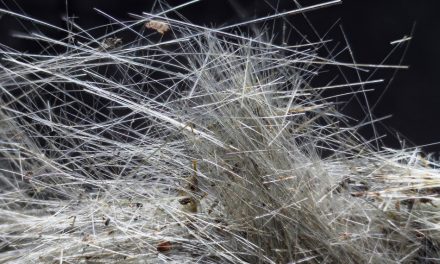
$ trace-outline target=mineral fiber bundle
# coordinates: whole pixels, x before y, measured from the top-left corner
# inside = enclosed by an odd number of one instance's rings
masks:
[[[338,60],[339,53],[352,54],[348,41],[336,47],[322,34],[319,41],[309,41],[305,35],[290,42],[286,36],[295,32],[295,26],[287,20],[292,16],[305,16],[342,3],[336,0],[301,6],[293,1],[291,10],[280,10],[261,17],[244,19],[239,23],[227,26],[204,26],[191,23],[179,14],[179,10],[191,8],[200,0],[189,1],[172,7],[161,0],[156,0],[151,11],[131,14],[132,20],[123,21],[96,9],[109,23],[97,28],[85,29],[68,17],[64,28],[4,8],[1,13],[55,32],[62,32],[66,37],[57,40],[35,30],[16,36],[42,45],[38,52],[23,52],[2,45],[0,51],[0,263],[376,263],[439,263],[440,215],[438,204],[440,192],[440,165],[427,157],[417,148],[390,149],[382,145],[380,132],[368,139],[358,132],[362,127],[375,131],[375,125],[382,120],[373,116],[365,94],[383,84],[382,79],[375,78],[374,71],[404,69],[400,64],[363,64],[354,60]],[[357,122],[340,110],[348,100],[360,100],[366,118]],[[319,86],[314,81],[329,73],[335,78]],[[396,46],[405,46],[411,37],[392,42]],[[271,28],[274,22],[281,26],[281,32]],[[363,78],[365,72],[371,73],[369,78]]]

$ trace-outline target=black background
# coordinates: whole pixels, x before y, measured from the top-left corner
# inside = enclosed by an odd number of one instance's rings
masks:
[[[384,125],[392,130],[379,129],[381,133],[388,133],[385,144],[391,147],[400,147],[400,143],[395,139],[396,131],[407,140],[409,146],[440,142],[440,107],[440,87],[438,87],[440,74],[440,0],[344,0],[343,4],[308,13],[308,17],[321,35],[325,33],[329,27],[339,19],[343,27],[355,56],[356,62],[378,64],[390,53],[393,47],[390,42],[409,34],[415,23],[415,30],[407,52],[403,59],[403,64],[411,66],[408,70],[400,70],[373,111],[376,118],[392,114],[392,118],[382,121]],[[66,4],[70,16],[77,16],[76,22],[86,28],[108,23],[107,19],[97,13],[93,8],[97,8],[121,20],[132,19],[128,16],[129,12],[140,14],[144,11],[150,11],[152,0],[40,0],[36,1],[28,0],[2,0],[0,6],[4,8],[28,15],[61,27],[66,26],[61,17],[66,14]],[[204,0],[179,11],[195,24],[217,26],[227,25],[274,13],[268,3],[276,7],[278,0]],[[25,30],[15,18],[5,15],[0,18],[0,42],[21,51],[32,51],[36,48],[28,41],[11,37],[12,33],[37,31],[30,25]],[[368,95],[369,103],[375,103],[383,92],[386,85],[375,86],[376,90]],[[404,46],[391,55],[387,63],[398,64],[404,52]],[[297,8],[292,0],[280,0],[278,10],[288,10]],[[385,78],[389,81],[393,76],[393,70],[381,70],[375,78]],[[440,144],[423,147],[423,151],[439,153]],[[324,1],[301,0],[301,5],[306,6]],[[65,37],[62,33],[52,32],[45,33],[57,39]],[[306,27],[303,21],[292,21],[299,28]],[[186,1],[169,0],[173,7]],[[344,42],[340,34],[333,37],[337,41]],[[310,30],[305,29],[303,34],[313,35]],[[352,110],[355,117],[356,111]],[[349,109],[347,114],[351,114]]]

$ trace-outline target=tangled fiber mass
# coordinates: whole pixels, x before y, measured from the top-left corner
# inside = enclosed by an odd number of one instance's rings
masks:
[[[360,127],[373,127],[380,119],[374,119],[365,104],[367,119],[354,125],[350,117],[340,112],[338,98],[364,98],[369,88],[378,85],[382,80],[360,80],[356,82],[331,82],[317,88],[312,82],[324,72],[340,74],[342,68],[356,72],[404,66],[368,65],[337,60],[336,50],[329,51],[325,38],[318,42],[301,39],[295,44],[277,44],[275,31],[254,29],[265,23],[280,21],[291,31],[287,17],[338,4],[339,0],[294,9],[220,28],[211,28],[192,24],[176,13],[182,8],[188,8],[199,0],[172,7],[160,0],[156,0],[154,13],[131,14],[133,21],[121,21],[97,10],[110,21],[107,33],[97,36],[94,29],[83,29],[71,19],[66,18],[67,30],[8,10],[1,12],[52,30],[66,32],[66,39],[53,39],[37,32],[19,36],[42,44],[41,53],[23,53],[2,45],[0,74],[0,263],[19,263],[439,263],[439,220],[440,172],[437,163],[427,158],[416,148],[393,150],[380,145],[380,136],[367,140],[358,133]],[[134,38],[128,41],[119,37],[123,32]],[[327,90],[338,91],[336,95],[326,96]]]

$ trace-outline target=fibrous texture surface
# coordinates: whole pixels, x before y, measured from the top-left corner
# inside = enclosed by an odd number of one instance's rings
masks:
[[[304,38],[290,44],[278,44],[270,30],[247,33],[246,26],[275,21],[285,21],[285,27],[291,27],[285,17],[340,3],[333,1],[280,13],[221,28],[202,27],[174,17],[179,8],[190,8],[190,2],[177,7],[168,7],[163,3],[160,11],[135,15],[133,21],[119,21],[105,14],[111,22],[111,30],[102,36],[81,28],[70,19],[66,30],[4,10],[2,12],[32,21],[37,25],[66,32],[68,37],[57,40],[35,32],[26,36],[46,47],[39,53],[21,53],[5,47],[1,48],[0,94],[0,262],[23,263],[356,263],[434,263],[439,261],[439,211],[436,204],[440,193],[440,174],[436,163],[422,157],[417,149],[394,150],[381,147],[379,138],[365,139],[358,132],[359,127],[374,126],[375,120],[368,111],[366,121],[353,125],[349,118],[338,110],[340,106],[334,98],[363,98],[369,87],[377,86],[381,80],[335,81],[316,87],[312,82],[324,72],[340,75],[345,67],[353,72],[388,67],[384,65],[366,65],[337,60],[337,53],[328,49],[327,41],[311,42]],[[130,41],[120,38],[121,33],[133,37]],[[338,91],[336,95],[326,96],[327,90]]]

